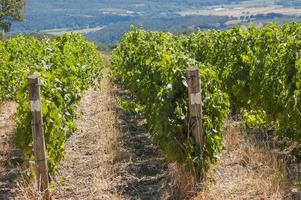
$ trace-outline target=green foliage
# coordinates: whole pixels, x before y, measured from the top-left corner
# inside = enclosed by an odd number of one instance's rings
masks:
[[[279,136],[301,142],[301,121],[299,120],[301,116],[301,78],[300,74],[301,66],[300,56],[301,46],[301,25],[298,23],[292,23],[281,26],[272,23],[265,27],[259,28],[252,26],[245,28],[236,27],[226,31],[209,31],[196,33],[182,37],[182,43],[189,55],[205,65],[211,65],[218,73],[218,77],[223,81],[223,90],[229,94],[232,106],[237,109],[242,109],[248,111],[255,111],[265,114],[259,118],[248,118],[250,120],[274,125],[278,130]]]
[[[213,30],[209,31],[200,31],[189,35],[175,36],[167,33],[149,32],[133,28],[129,33],[125,34],[113,55],[113,70],[122,83],[136,96],[138,104],[143,107],[142,112],[147,119],[153,138],[162,148],[170,160],[185,164],[188,169],[193,170],[193,166],[197,166],[197,170],[206,170],[209,163],[216,161],[217,154],[221,149],[221,133],[223,122],[227,114],[228,95],[231,103],[231,108],[235,111],[241,111],[246,122],[250,126],[259,126],[271,125],[277,129],[279,139],[286,141],[292,140],[301,143],[301,137],[301,87],[301,23],[292,23],[281,26],[272,23],[259,29],[252,25],[246,28],[237,27],[224,31]],[[198,152],[191,137],[187,137],[188,121],[187,100],[184,75],[187,68],[195,65],[199,65],[203,87],[204,115],[204,130],[206,134],[206,144],[204,152]],[[204,154],[204,160],[198,155]]]
[[[22,21],[23,19],[23,17],[21,13],[21,9],[23,8],[25,4],[25,0],[0,0],[0,31],[1,29],[4,30],[6,32],[8,32],[10,30],[12,21]]]
[[[252,111],[243,110],[241,111],[243,118],[243,119],[248,127],[261,127],[268,123],[266,122],[265,118],[265,113],[262,111],[256,111],[250,110]]]
[[[81,35],[67,35],[61,36],[53,40],[45,39],[41,40],[31,37],[26,38],[22,36],[15,37],[4,41],[0,41],[0,86],[0,102],[6,100],[13,100],[18,103],[17,118],[17,126],[16,143],[28,160],[33,159],[33,155],[31,125],[31,115],[29,107],[29,101],[27,89],[27,76],[36,72],[38,73],[42,83],[41,90],[44,126],[49,168],[52,173],[63,156],[65,141],[75,129],[74,119],[77,117],[76,106],[80,99],[83,91],[92,85],[95,85],[101,77],[101,72],[103,64],[95,45],[86,41]]]
[[[118,78],[135,96],[138,107],[147,120],[151,134],[155,142],[160,146],[167,156],[170,161],[176,161],[182,164],[190,171],[195,172],[194,170],[202,171],[207,169],[210,163],[215,162],[218,154],[222,150],[221,137],[223,122],[227,115],[229,103],[227,95],[220,90],[221,84],[215,71],[210,67],[199,64],[185,55],[182,46],[172,34],[156,32],[149,32],[134,28],[132,30],[124,35],[118,46],[114,51],[112,61],[113,72]],[[204,153],[199,151],[192,136],[188,132],[188,117],[187,90],[185,80],[185,75],[187,68],[195,65],[199,65],[203,86],[204,118],[204,130],[207,136]],[[202,159],[202,154],[205,159]]]

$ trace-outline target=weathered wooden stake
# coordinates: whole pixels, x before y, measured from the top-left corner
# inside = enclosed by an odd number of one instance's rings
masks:
[[[36,170],[36,179],[38,192],[43,195],[43,199],[49,200],[50,196],[48,186],[49,181],[48,178],[48,170],[46,157],[45,142],[43,128],[43,124],[41,104],[40,93],[40,81],[37,74],[35,74],[28,77],[29,90],[30,106],[31,111],[32,115],[32,128],[33,140],[35,160]]]
[[[188,69],[187,74],[188,91],[189,99],[190,122],[190,128],[193,135],[197,144],[200,146],[200,150],[202,153],[202,149],[204,144],[204,137],[202,119],[203,118],[202,113],[202,105],[201,86],[199,73],[199,69],[197,67],[193,67]]]

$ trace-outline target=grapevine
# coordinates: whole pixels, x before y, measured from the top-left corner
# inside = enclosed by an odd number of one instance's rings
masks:
[[[41,80],[42,107],[46,145],[49,167],[49,172],[54,172],[63,156],[64,150],[64,143],[76,128],[74,121],[77,118],[76,107],[82,95],[82,92],[92,85],[94,85],[100,80],[103,64],[99,54],[94,44],[87,42],[81,35],[66,34],[53,40],[47,39],[40,40],[32,37],[28,37],[20,36],[6,40],[0,42],[0,86],[0,102],[6,100],[12,100],[18,103],[17,114],[16,112],[17,131],[15,139],[16,144],[21,150],[26,161],[33,160],[32,134],[31,131],[31,117],[27,87],[27,76],[37,72]]]
[[[112,60],[113,72],[118,78],[136,97],[136,103],[147,120],[150,132],[154,140],[162,149],[170,161],[175,161],[185,166],[186,169],[194,173],[207,169],[211,163],[217,161],[218,153],[222,150],[221,135],[224,120],[227,116],[229,103],[227,94],[223,93],[220,89],[221,85],[216,73],[211,67],[200,64],[186,56],[181,45],[173,35],[168,33],[150,32],[138,29],[133,27],[130,33],[125,34],[118,46],[114,51]],[[193,138],[188,131],[188,120],[187,88],[185,74],[187,69],[195,65],[199,66],[202,80],[204,109],[204,127],[207,137],[203,154],[205,158],[200,157],[201,152],[197,152],[197,146]]]

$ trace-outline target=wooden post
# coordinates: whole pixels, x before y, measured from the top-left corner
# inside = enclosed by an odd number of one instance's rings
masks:
[[[194,137],[196,142],[199,145],[201,153],[204,143],[204,137],[202,119],[203,118],[202,113],[202,105],[201,86],[199,73],[199,69],[197,67],[193,67],[188,69],[187,74],[188,91],[189,99],[190,122],[190,129]]]
[[[41,104],[40,93],[40,81],[37,74],[35,74],[28,77],[29,90],[30,106],[31,111],[32,115],[32,130],[34,150],[35,159],[36,177],[37,186],[38,192],[43,196],[43,200],[44,199],[50,200],[50,196],[48,186],[49,181],[48,178],[48,170],[46,157],[44,133],[43,132],[43,124]]]

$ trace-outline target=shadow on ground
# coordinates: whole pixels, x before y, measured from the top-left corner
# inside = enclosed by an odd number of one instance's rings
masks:
[[[123,154],[120,159],[113,163],[114,170],[119,178],[115,177],[120,181],[113,181],[114,188],[117,188],[117,193],[121,195],[126,199],[158,200],[161,199],[182,199],[180,191],[172,181],[168,168],[168,163],[157,146],[153,144],[152,140],[145,126],[145,120],[141,116],[127,112],[119,107],[117,110],[118,119],[121,133],[120,143]],[[115,94],[119,98],[131,101],[132,99],[129,93],[121,87],[119,87]]]

